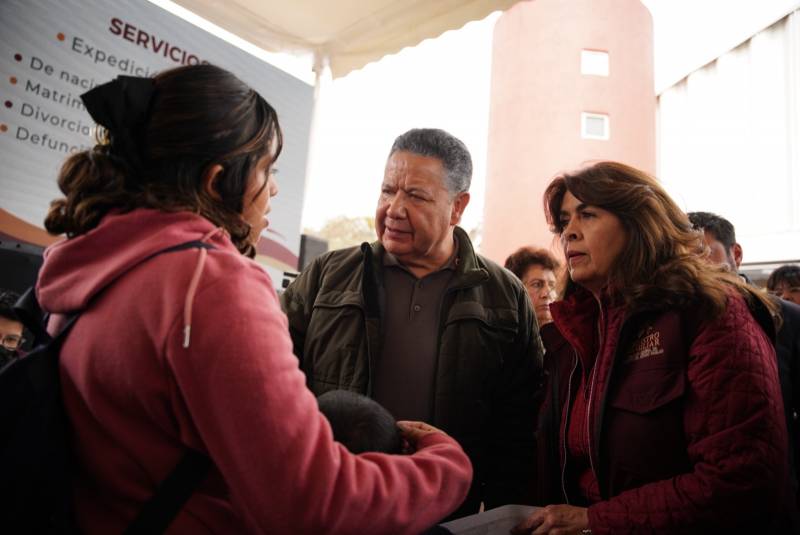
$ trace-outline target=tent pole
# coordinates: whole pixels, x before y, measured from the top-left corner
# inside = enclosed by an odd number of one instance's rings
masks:
[[[309,136],[307,158],[305,174],[304,199],[303,214],[305,214],[307,207],[307,200],[309,197],[308,189],[311,184],[311,179],[314,169],[314,163],[318,141],[319,133],[319,127],[321,115],[321,105],[322,81],[323,75],[328,67],[328,59],[327,55],[317,49],[314,53],[313,66],[313,70],[315,74],[315,80],[313,104],[309,129]],[[302,234],[303,223],[302,225],[303,216],[301,219],[301,226],[300,233]]]

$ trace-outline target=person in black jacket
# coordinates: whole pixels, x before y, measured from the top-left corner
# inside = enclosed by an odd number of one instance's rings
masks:
[[[307,266],[281,295],[294,347],[309,388],[318,396],[330,390],[344,389],[366,395],[383,405],[396,419],[423,421],[443,430],[459,442],[471,460],[475,472],[469,494],[452,518],[477,513],[482,502],[487,510],[507,504],[530,504],[535,480],[535,426],[541,391],[542,348],[533,308],[523,284],[512,273],[474,251],[469,235],[457,225],[469,201],[472,161],[465,143],[441,129],[413,129],[399,136],[390,149],[378,197],[375,219],[377,241],[326,253]]]
[[[778,299],[783,323],[776,336],[775,347],[789,439],[789,446],[792,490],[800,507],[800,494],[797,487],[800,474],[797,460],[800,456],[800,426],[797,419],[800,414],[800,306],[783,299]],[[688,215],[694,227],[704,232],[706,244],[709,248],[709,261],[721,265],[737,273],[743,257],[743,250],[740,244],[736,242],[735,229],[731,222],[719,215],[707,212],[692,212]],[[740,273],[741,277],[750,282],[746,276]]]

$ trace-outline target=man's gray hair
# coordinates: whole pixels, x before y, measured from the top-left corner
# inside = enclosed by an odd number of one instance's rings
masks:
[[[468,191],[470,186],[472,174],[472,161],[469,151],[464,143],[456,137],[441,129],[412,129],[396,138],[390,152],[389,157],[398,151],[406,151],[423,156],[436,158],[441,161],[446,172],[445,184],[451,195]]]

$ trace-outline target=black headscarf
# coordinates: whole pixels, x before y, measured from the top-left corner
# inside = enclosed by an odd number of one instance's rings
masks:
[[[106,128],[110,136],[110,153],[125,162],[137,175],[143,171],[143,160],[142,147],[144,140],[144,133],[155,90],[153,78],[118,76],[115,80],[95,87],[81,96],[87,110],[96,123]]]

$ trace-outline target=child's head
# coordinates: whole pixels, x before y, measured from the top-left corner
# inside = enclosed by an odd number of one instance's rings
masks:
[[[370,398],[353,392],[342,390],[334,390],[321,395],[318,399],[319,408],[329,421],[334,433],[334,438],[348,448],[352,453],[377,452],[396,454],[401,453],[402,445],[401,437],[395,421],[391,414],[382,406]]]

